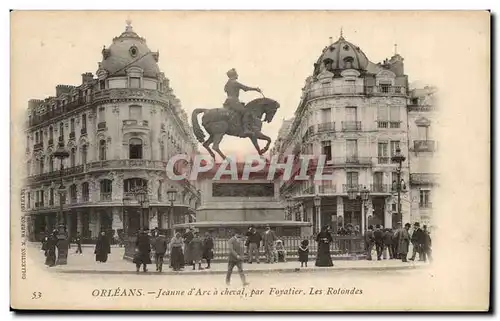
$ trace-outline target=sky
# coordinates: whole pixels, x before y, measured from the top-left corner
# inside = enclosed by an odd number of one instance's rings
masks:
[[[387,12],[278,12],[158,12],[97,11],[14,12],[11,19],[12,65],[12,105],[17,111],[26,108],[29,99],[40,99],[55,95],[55,86],[59,84],[80,85],[82,72],[97,72],[103,46],[110,47],[113,38],[125,31],[126,20],[130,19],[135,32],[146,39],[150,50],[160,52],[159,67],[170,80],[170,84],[188,114],[196,108],[220,108],[225,98],[223,88],[227,79],[226,70],[237,68],[242,84],[260,87],[266,96],[277,100],[281,105],[272,124],[263,124],[263,132],[275,139],[283,119],[292,117],[297,106],[306,77],[312,74],[313,66],[325,46],[330,45],[329,37],[338,40],[341,28],[346,39],[361,48],[372,62],[377,63],[393,55],[397,42],[397,52],[404,57],[405,71],[409,76],[409,80],[439,86],[450,76],[437,71],[447,63],[447,55],[468,48],[456,44],[456,39],[449,36],[452,30],[465,39],[477,31],[463,27],[463,17],[450,16],[443,20],[443,13]],[[251,141],[226,136],[220,145],[225,154],[253,152]],[[244,103],[260,96],[257,92],[246,92],[239,97]]]

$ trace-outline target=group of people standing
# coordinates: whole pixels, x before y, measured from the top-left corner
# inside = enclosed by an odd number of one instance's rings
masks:
[[[206,233],[204,238],[202,239],[197,231],[190,228],[183,234],[176,232],[169,242],[163,231],[156,229],[150,233],[146,230],[139,231],[135,245],[135,252],[133,260],[136,266],[136,272],[140,271],[141,265],[144,272],[147,272],[147,265],[152,263],[151,257],[153,252],[154,254],[157,272],[162,272],[164,259],[168,251],[170,259],[170,267],[175,271],[179,271],[185,268],[185,266],[191,266],[194,271],[197,265],[199,270],[210,269],[210,265],[213,255],[214,242],[210,232]],[[204,268],[201,266],[204,259],[208,265]]]
[[[431,237],[426,225],[420,228],[420,222],[415,222],[413,230],[410,236],[411,223],[406,223],[403,228],[399,225],[397,229],[383,229],[380,225],[376,225],[375,229],[371,224],[365,234],[365,247],[368,260],[372,260],[372,251],[375,246],[377,260],[388,259],[400,259],[404,262],[408,262],[409,245],[412,244],[413,248],[412,256],[409,260],[414,261],[418,252],[420,261],[432,260]]]

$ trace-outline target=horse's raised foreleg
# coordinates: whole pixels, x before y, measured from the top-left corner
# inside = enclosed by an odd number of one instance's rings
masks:
[[[259,146],[257,138],[255,136],[251,136],[248,138],[250,138],[252,143],[259,154],[259,155],[263,155],[261,153],[260,146]]]
[[[259,151],[259,155],[261,155],[265,153],[269,148],[271,143],[271,139],[269,136],[265,135],[261,132],[257,132],[259,133],[256,133],[255,138],[258,139],[267,141],[267,143],[265,147],[261,150]],[[257,146],[258,148],[258,143]]]
[[[223,133],[217,133],[210,137],[213,137],[213,149],[223,158],[221,159],[226,159],[226,157],[221,151],[219,148],[219,145],[224,135]]]
[[[211,136],[202,144],[209,153],[214,160],[216,156],[210,147],[210,143],[211,145],[214,140],[213,137],[213,135],[209,135]]]

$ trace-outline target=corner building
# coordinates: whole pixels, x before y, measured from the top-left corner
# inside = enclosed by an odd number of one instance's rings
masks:
[[[168,80],[158,67],[159,53],[151,51],[146,44],[146,40],[137,35],[128,21],[127,29],[119,36],[114,38],[109,48],[104,47],[95,77],[91,72],[82,73],[82,82],[79,86],[61,85],[56,86],[56,95],[42,100],[30,100],[27,114],[26,145],[26,180],[22,195],[22,208],[28,218],[31,239],[38,239],[43,232],[50,231],[56,226],[59,209],[59,185],[62,176],[65,193],[63,200],[63,220],[71,237],[79,231],[84,238],[95,238],[101,230],[119,232],[132,233],[138,230],[142,214],[145,228],[170,228],[172,224],[184,223],[192,219],[192,215],[199,202],[199,193],[196,187],[187,181],[170,182],[166,176],[167,159],[178,153],[194,154],[197,148],[179,99],[173,93]],[[143,211],[132,192],[139,187],[148,188],[149,211]],[[60,171],[60,160],[54,158],[53,154],[61,140],[70,155],[64,161],[64,171]],[[172,214],[166,191],[170,188],[176,189],[177,196]]]
[[[408,222],[410,217],[410,201],[402,201],[402,216],[392,209],[396,199],[392,191],[392,184],[397,180],[397,165],[390,160],[398,147],[406,158],[402,165],[401,177],[407,185],[409,181],[408,150],[408,120],[407,115],[408,77],[404,72],[403,58],[397,53],[382,63],[372,63],[361,49],[341,36],[337,41],[324,48],[314,66],[312,75],[307,78],[301,99],[291,123],[283,127],[273,149],[273,153],[280,156],[305,154],[326,156],[325,173],[333,173],[334,179],[330,181],[298,181],[284,182],[280,191],[282,196],[289,195],[302,205],[295,207],[299,212],[288,215],[289,219],[313,222],[314,233],[323,225],[330,225],[335,229],[340,225],[351,224],[362,228],[362,213],[365,213],[365,225],[380,224],[389,228],[401,221]],[[363,203],[359,192],[366,187],[370,192],[368,200]],[[348,190],[357,190],[357,199],[348,198]],[[315,212],[314,197],[320,198],[320,204]]]

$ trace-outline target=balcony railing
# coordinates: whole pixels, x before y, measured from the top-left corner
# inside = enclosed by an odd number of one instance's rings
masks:
[[[137,159],[129,159],[127,160],[107,160],[92,162],[87,164],[87,169],[91,170],[94,169],[99,169],[120,168],[137,168],[137,167],[141,168],[166,169],[166,163],[162,161],[156,161]]]
[[[112,199],[112,193],[110,192],[106,192],[108,193],[100,193],[100,200],[103,201],[111,201]]]
[[[123,126],[126,127],[149,127],[149,122],[146,120],[123,120]]]
[[[99,131],[100,130],[105,130],[107,129],[106,124],[106,123],[104,120],[103,122],[99,122],[97,127]]]
[[[433,140],[415,140],[414,143],[414,151],[417,152],[434,152],[435,150],[435,141]]]
[[[424,203],[419,203],[419,208],[432,208],[432,204],[431,202],[428,202]]]
[[[342,130],[345,131],[360,131],[361,129],[361,121],[342,121]]]
[[[335,131],[335,122],[328,122],[324,123],[318,124],[318,133],[321,132],[328,132]]]
[[[400,128],[401,121],[377,121],[377,127],[380,128],[392,128],[392,129],[396,128]]]
[[[391,191],[392,186],[388,184],[371,184],[370,189],[371,192],[378,193],[390,193]]]
[[[371,157],[367,157],[351,156],[347,156],[345,159],[345,163],[348,164],[371,164]]]
[[[363,187],[362,185],[358,184],[343,184],[343,192],[346,193],[351,190],[360,191]]]
[[[411,112],[429,112],[434,110],[433,106],[429,105],[408,105],[408,111]]]
[[[406,94],[406,88],[402,86],[387,86],[381,85],[383,86],[365,86],[365,93],[368,94],[378,94],[385,95],[389,94],[404,95]]]
[[[336,186],[334,185],[320,185],[319,188],[319,193],[321,194],[325,194],[336,193]]]
[[[83,96],[80,96],[76,101],[69,102],[62,106],[59,106],[53,109],[49,109],[46,113],[38,115],[33,115],[31,121],[27,124],[30,126],[35,126],[64,114],[68,112],[76,109],[92,101],[88,98],[91,96],[87,96],[87,102]]]
[[[378,163],[381,164],[389,164],[389,157],[387,156],[378,156]]]
[[[43,142],[39,142],[39,143],[34,144],[34,149],[35,151],[40,150],[44,149],[43,148]]]
[[[366,94],[389,95],[406,95],[406,88],[402,86],[372,86],[350,85],[341,85],[339,86],[331,86],[313,89],[307,91],[306,95],[307,99],[310,99],[320,97],[336,95],[362,95]]]
[[[390,121],[389,123],[389,127],[392,128],[400,128],[401,126],[401,122],[399,121]]]
[[[62,175],[60,170],[46,173],[44,173],[32,176],[29,177],[29,180],[34,181],[40,181],[44,180],[51,179],[59,178],[60,176],[65,176],[83,173],[84,169],[84,168],[83,164],[78,166],[71,167],[67,168],[64,168]]]

